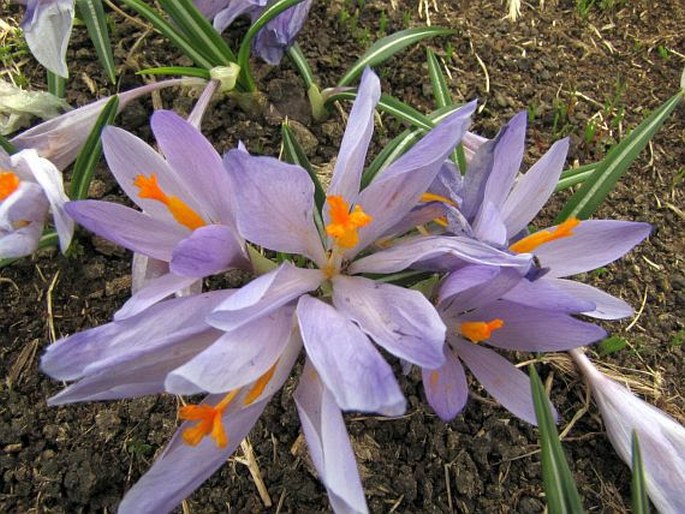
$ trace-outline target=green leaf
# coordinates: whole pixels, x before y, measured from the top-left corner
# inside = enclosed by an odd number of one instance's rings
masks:
[[[165,20],[154,10],[140,0],[120,0],[125,4],[137,12],[149,22],[164,36],[173,44],[198,65],[207,69],[214,67],[211,57],[196,49],[194,43],[188,40],[183,32],[173,26]]]
[[[529,372],[536,417],[538,422],[543,480],[548,507],[550,514],[583,514],[583,507],[572,474],[563,450],[544,388],[534,366],[529,365]]]
[[[113,54],[107,26],[108,21],[101,0],[77,0],[76,5],[79,13],[79,17],[85,22],[88,32],[100,61],[105,71],[110,82],[114,84],[116,81],[116,74]]]
[[[18,151],[10,141],[0,134],[0,147],[6,151],[10,156]]]
[[[240,66],[244,82],[248,92],[253,92],[257,90],[256,85],[251,73],[249,61],[250,53],[253,41],[259,31],[265,25],[274,18],[286,10],[302,2],[304,0],[278,0],[267,7],[262,13],[257,20],[253,21],[242,41],[238,53],[238,63]]]
[[[598,347],[599,351],[602,355],[607,355],[618,352],[627,346],[627,341],[623,338],[619,336],[614,335],[606,338],[598,343]]]
[[[159,0],[161,7],[173,20],[196,50],[200,51],[209,58],[214,66],[223,66],[238,60],[221,36],[190,0]]]
[[[444,35],[454,34],[455,30],[436,27],[417,27],[400,31],[388,36],[382,38],[374,43],[347,72],[338,83],[338,86],[344,86],[348,85],[360,75],[366,66],[373,66],[386,60],[401,50],[408,46],[426,38]]]
[[[377,106],[379,110],[387,113],[402,121],[407,122],[412,125],[420,128],[429,129],[433,128],[433,124],[430,119],[412,107],[396,98],[386,94],[382,94]],[[327,99],[327,103],[339,100],[355,100],[357,96],[357,91],[342,91],[331,95]]]
[[[64,98],[65,94],[66,79],[54,73],[47,69],[47,79],[48,91],[52,94],[60,98]]]
[[[147,68],[139,71],[135,74],[140,75],[176,75],[198,77],[207,80],[211,79],[210,73],[207,69],[203,68],[176,66],[169,66],[167,67]]]
[[[282,156],[283,160],[289,163],[299,165],[307,171],[315,186],[315,203],[320,213],[325,202],[325,193],[320,181],[311,164],[307,158],[304,151],[289,126],[287,120],[282,125]]]
[[[569,199],[556,219],[557,224],[571,217],[586,219],[594,212],[609,193],[626,170],[648,143],[680,101],[684,92],[679,92],[659,107],[625,138],[611,149],[606,157],[598,164],[594,173],[587,178],[575,194]]]
[[[556,192],[564,190],[578,184],[582,183],[596,171],[598,163],[594,163],[582,166],[581,166],[563,171],[560,177],[559,181],[555,187]]]
[[[309,89],[312,85],[316,85],[316,83],[313,72],[307,60],[298,44],[295,43],[287,49],[287,53],[291,61],[297,69],[305,84],[305,88]]]
[[[649,514],[649,503],[645,478],[645,473],[637,433],[634,429],[632,435],[632,476],[631,487],[632,509],[635,514]]]
[[[101,133],[104,127],[112,122],[117,113],[119,104],[119,99],[116,94],[107,103],[101,112],[94,126],[77,158],[72,172],[71,195],[71,199],[78,200],[86,198],[91,180],[96,166],[101,156],[102,152]]]

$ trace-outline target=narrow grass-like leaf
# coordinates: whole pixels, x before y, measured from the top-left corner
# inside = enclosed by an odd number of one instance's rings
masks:
[[[258,19],[253,22],[242,40],[238,53],[238,63],[241,68],[241,72],[245,86],[248,92],[254,92],[256,89],[256,85],[251,73],[249,61],[250,53],[253,41],[261,28],[274,18],[286,10],[302,2],[304,0],[278,0],[266,8],[259,17]]]
[[[8,139],[7,140],[4,136],[0,135],[0,147],[6,151],[9,155],[11,155],[17,152],[17,150]]]
[[[559,181],[555,187],[556,192],[564,190],[581,183],[588,179],[597,169],[597,163],[590,164],[566,170],[562,172]]]
[[[637,434],[634,430],[632,433],[632,474],[631,489],[632,509],[634,514],[649,514],[649,503],[647,489],[645,479],[645,473]]]
[[[140,0],[120,0],[125,4],[134,10],[152,24],[155,28],[173,44],[178,47],[181,51],[199,66],[210,69],[214,66],[212,62],[211,57],[204,54],[196,49],[194,44],[186,38],[185,34],[162,18],[157,12]]]
[[[311,164],[307,158],[305,153],[286,120],[282,125],[282,157],[286,162],[299,165],[307,171],[315,186],[315,202],[319,212],[322,210],[325,200],[325,193],[320,181]]]
[[[417,27],[400,31],[382,38],[374,43],[347,72],[338,82],[338,86],[344,86],[348,85],[360,75],[366,66],[374,66],[386,60],[408,46],[424,39],[436,36],[454,34],[455,30],[436,27]]]
[[[426,129],[432,128],[433,124],[430,119],[409,105],[396,98],[386,94],[382,94],[377,106],[379,110],[387,113],[402,121],[408,122],[410,125]],[[331,95],[327,99],[327,103],[339,100],[354,100],[357,95],[357,91],[342,91]]]
[[[541,460],[544,488],[550,514],[583,514],[582,503],[569,466],[562,448],[558,433],[544,388],[534,366],[529,365],[529,372],[536,417],[538,423],[541,452]]]
[[[556,219],[557,224],[570,217],[585,219],[592,215],[613,188],[625,171],[641,152],[678,104],[683,96],[683,92],[679,92],[664,103],[642,122],[626,137],[611,149],[605,158],[598,164],[595,172],[585,180],[583,184],[573,196],[569,199]]]
[[[207,69],[203,68],[176,66],[167,66],[169,67],[146,68],[135,73],[138,75],[176,75],[196,77],[207,80],[211,79],[210,73]]]
[[[116,94],[107,103],[101,112],[94,126],[77,158],[72,172],[71,197],[74,201],[86,198],[91,180],[96,166],[100,158],[102,153],[101,132],[106,125],[111,123],[117,114],[119,103],[119,99]]]
[[[76,6],[79,12],[79,16],[85,23],[90,37],[102,66],[105,71],[110,82],[114,84],[116,81],[116,76],[114,60],[107,24],[108,20],[103,8],[102,0],[76,0]]]
[[[216,66],[226,65],[237,60],[235,55],[215,29],[190,0],[159,0],[161,7],[173,20],[184,33],[188,41],[199,51],[210,58],[211,62]]]
[[[48,91],[52,94],[60,98],[64,98],[65,94],[66,79],[56,74],[49,70],[45,70],[47,71],[47,81]]]
[[[288,56],[300,74],[305,84],[305,88],[308,89],[314,84],[316,84],[313,72],[307,60],[298,44],[294,43],[287,51]]]

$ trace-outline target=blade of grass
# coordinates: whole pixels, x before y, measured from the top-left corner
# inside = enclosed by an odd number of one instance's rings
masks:
[[[637,434],[634,430],[632,433],[632,474],[631,489],[632,509],[635,514],[649,514],[649,503],[647,489],[645,479],[645,473]]]
[[[433,127],[431,120],[417,110],[396,98],[386,94],[382,94],[377,106],[379,110],[387,113],[402,121],[408,122],[410,125],[426,129],[429,129]],[[354,100],[357,95],[357,91],[342,91],[331,95],[327,99],[327,103],[339,100]]]
[[[109,80],[113,85],[116,81],[116,74],[113,54],[107,26],[108,20],[103,8],[102,0],[76,0],[76,6],[78,10],[79,16],[85,23],[90,37],[102,66],[106,73]]]
[[[207,80],[211,80],[210,72],[204,68],[173,66],[166,67],[148,68],[136,72],[137,75],[176,75],[196,77]]]
[[[544,488],[550,514],[583,514],[583,507],[572,474],[561,445],[551,409],[541,381],[533,365],[529,365],[529,373],[536,416],[538,423],[541,452],[541,460]]]
[[[107,103],[101,112],[94,126],[77,158],[72,172],[71,195],[72,199],[77,200],[86,198],[95,167],[100,159],[102,152],[101,133],[104,127],[112,122],[117,113],[119,102],[119,98],[115,94]]]
[[[375,42],[345,74],[338,83],[338,86],[344,86],[348,85],[360,75],[366,66],[373,66],[386,60],[408,46],[412,44],[427,38],[436,36],[454,34],[455,30],[436,27],[417,27],[400,31],[382,38]]]
[[[0,147],[6,151],[9,155],[11,155],[17,152],[17,150],[11,142],[4,137],[5,136],[0,135]]]
[[[47,69],[47,79],[48,91],[52,94],[60,98],[64,98],[65,94],[66,79],[54,73]]]

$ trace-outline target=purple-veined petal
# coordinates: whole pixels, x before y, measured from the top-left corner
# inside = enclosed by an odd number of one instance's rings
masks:
[[[503,406],[518,417],[532,424],[537,425],[529,377],[506,359],[490,349],[468,342],[459,338],[452,338],[450,341],[457,354],[464,362],[469,369],[486,390],[490,394]],[[559,417],[554,407],[550,404],[555,420]]]
[[[184,238],[188,235],[189,231],[180,225],[169,223],[152,217],[123,205],[97,200],[69,201],[65,207],[66,212],[78,223],[100,236],[133,251],[164,261],[170,261],[173,248]]]
[[[502,205],[501,212],[507,227],[507,238],[510,239],[526,227],[545,204],[556,186],[564,165],[569,146],[569,139],[565,138],[556,142],[552,146],[523,176],[519,178],[511,192]]]
[[[207,325],[204,320],[205,314],[234,292],[229,290],[223,290],[182,298],[172,299],[152,306],[140,315],[120,321],[111,322],[64,338],[49,346],[41,360],[41,370],[56,380],[74,380],[103,369],[127,359],[131,356],[141,355],[180,341],[209,332],[218,337],[220,333]]]
[[[307,354],[326,386],[332,393],[341,409],[365,412],[375,412],[386,415],[400,415],[404,413],[406,402],[400,390],[391,368],[361,330],[354,324],[339,313],[332,306],[306,295],[299,299],[296,311],[301,334]]]
[[[253,52],[270,64],[275,66],[279,64],[285,52],[292,44],[296,36],[302,28],[306,20],[313,0],[305,0],[288,9],[280,14],[275,18],[269,21],[256,35],[253,46]],[[253,12],[252,16],[253,20],[262,13]]]
[[[341,412],[332,395],[322,382],[313,366],[307,360],[298,387],[293,395],[297,407],[303,431],[313,463],[328,492],[330,503],[336,513],[364,513],[368,512],[356,461]]]
[[[262,413],[269,400],[264,400],[239,409],[227,408],[222,419],[225,431],[228,436],[228,445],[224,448],[218,448],[213,440],[207,437],[194,447],[188,445],[183,442],[181,435],[184,429],[190,427],[195,422],[186,422],[181,425],[165,450],[143,477],[127,492],[118,509],[118,514],[155,514],[169,512],[177,506],[196,489],[225,462],[247,435]],[[215,403],[221,400],[221,395],[207,397],[208,403]]]
[[[68,77],[68,71],[66,63],[66,54],[73,23],[74,9],[74,0],[41,0],[28,3],[26,14],[22,24],[25,39],[34,57],[45,67],[61,77]]]
[[[569,294],[594,304],[594,310],[584,311],[581,314],[600,319],[620,319],[630,316],[633,312],[631,306],[621,299],[613,296],[592,286],[571,280],[563,279],[542,279],[546,281],[550,281],[558,288]]]
[[[448,311],[454,310],[461,312],[477,308],[490,303],[500,298],[522,280],[522,274],[515,268],[500,268],[493,266],[469,265],[448,274],[443,281],[438,292],[438,302],[441,311]]]
[[[333,303],[338,312],[357,323],[361,329],[379,345],[396,356],[423,367],[436,368],[443,364],[444,358],[443,350],[445,337],[445,326],[434,307],[420,292],[363,278],[364,277],[333,276]]]
[[[181,172],[178,177],[195,201],[204,205],[213,222],[231,226],[235,223],[233,208],[234,200],[232,196],[234,187],[218,153],[207,139],[192,125],[172,111],[157,110],[151,117],[151,127],[161,150],[172,168]]]
[[[131,296],[126,302],[114,315],[114,320],[122,320],[140,313],[154,304],[177,292],[194,284],[199,279],[196,277],[185,277],[177,275],[173,273],[169,273],[150,280],[145,287],[141,289]]]
[[[200,392],[219,393],[241,387],[256,380],[270,369],[280,357],[289,339],[293,322],[292,318],[293,308],[288,306],[276,310],[219,337],[216,342],[170,374],[165,383],[167,391],[177,394],[189,395]]]
[[[353,274],[362,273],[395,273],[429,260],[444,257],[448,257],[454,267],[454,261],[462,265],[467,263],[520,268],[524,274],[532,261],[530,255],[524,254],[514,255],[500,250],[471,238],[463,237],[429,236],[422,236],[406,240],[384,250],[379,251],[355,261],[349,266],[349,273]]]
[[[476,102],[471,102],[458,110],[425,135],[420,141],[401,157],[393,163],[361,192],[357,203],[373,218],[373,222],[359,230],[359,244],[345,254],[350,259],[362,249],[383,235],[396,224],[418,203],[420,196],[428,190],[450,153],[458,143],[466,130],[476,106]]]
[[[219,305],[216,309],[207,319],[210,324],[225,331],[231,331],[248,322],[263,316],[296,299],[300,296],[319,287],[324,278],[323,274],[319,270],[299,268],[286,262],[274,270],[259,277],[244,286],[235,294],[225,302]]]
[[[501,213],[497,205],[486,199],[482,204],[480,209],[472,224],[473,232],[476,238],[486,243],[501,247],[505,245],[507,240],[507,230]]]
[[[573,235],[548,242],[537,247],[534,252],[543,267],[550,268],[549,277],[564,277],[598,268],[612,262],[625,254],[649,235],[651,231],[651,225],[645,223],[614,220],[585,220],[573,229]]]
[[[317,263],[325,263],[325,251],[313,219],[314,201],[314,186],[307,172],[300,167],[288,164],[269,157],[255,157],[242,150],[230,150],[224,157],[224,164],[226,168],[233,171],[236,185],[237,209],[237,221],[240,233],[248,240],[275,251],[304,255]]]
[[[221,9],[215,10],[213,25],[217,32],[222,33],[227,27],[231,25],[236,18],[244,14],[248,14],[266,5],[268,0],[233,0],[229,1],[223,0],[223,5]],[[208,0],[202,0],[205,4]],[[212,13],[210,12],[210,18]]]
[[[520,281],[511,289],[504,294],[503,298],[509,301],[539,309],[568,313],[573,313],[577,314],[591,311],[595,308],[595,304],[587,297],[574,294],[566,289],[560,287],[556,279],[548,279],[546,276],[533,281],[526,279]]]
[[[193,277],[202,277],[212,275],[231,268],[249,268],[249,263],[243,249],[242,242],[233,228],[225,225],[208,225],[194,230],[189,237],[184,239],[174,248],[170,262],[170,270],[177,275]]]
[[[380,82],[377,75],[368,66],[364,71],[353,106],[350,113],[327,194],[341,196],[352,203],[359,193],[361,176],[370,140],[373,134],[375,106],[380,98]]]
[[[436,413],[443,421],[448,422],[463,410],[468,398],[468,385],[463,367],[450,348],[445,348],[445,362],[440,368],[434,369],[422,368],[422,380],[428,402]]]

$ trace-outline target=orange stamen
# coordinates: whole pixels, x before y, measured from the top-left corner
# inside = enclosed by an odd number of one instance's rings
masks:
[[[138,196],[141,198],[154,200],[163,203],[168,209],[176,221],[190,229],[194,230],[207,224],[202,217],[198,214],[182,200],[176,196],[168,196],[160,187],[155,174],[151,174],[149,178],[141,174],[135,177],[134,184],[140,190]]]
[[[270,369],[266,371],[263,375],[259,377],[255,383],[245,397],[243,401],[244,405],[249,405],[253,403],[262,393],[267,385],[271,380],[274,374],[278,360],[277,360]]]
[[[351,213],[348,204],[341,196],[327,196],[327,202],[330,207],[330,211],[331,223],[326,226],[326,233],[333,238],[338,246],[348,249],[354,247],[358,244],[359,240],[357,229],[367,225],[372,222],[373,217],[365,213],[360,205],[355,205]]]
[[[573,236],[573,229],[581,223],[576,217],[571,217],[566,220],[553,229],[547,230],[542,230],[534,233],[518,241],[510,246],[509,250],[515,253],[530,253],[542,244],[562,238]]]
[[[419,201],[425,203],[436,201],[439,202],[456,207],[456,203],[450,199],[441,195],[436,194],[428,192],[422,194]]]
[[[488,322],[476,321],[461,322],[460,331],[462,335],[474,343],[479,343],[488,339],[491,337],[492,332],[503,327],[505,322],[501,319],[494,319]]]
[[[9,171],[0,172],[0,201],[4,200],[8,197],[19,187],[20,181],[19,177],[14,173]]]
[[[182,434],[184,441],[191,446],[195,446],[199,444],[205,436],[211,436],[215,441],[218,448],[225,448],[228,443],[228,438],[225,432],[222,421],[222,416],[224,411],[239,392],[241,389],[235,389],[227,394],[215,407],[207,404],[193,405],[187,405],[180,408],[178,415],[180,419],[185,420],[199,421],[195,426],[185,429]]]

